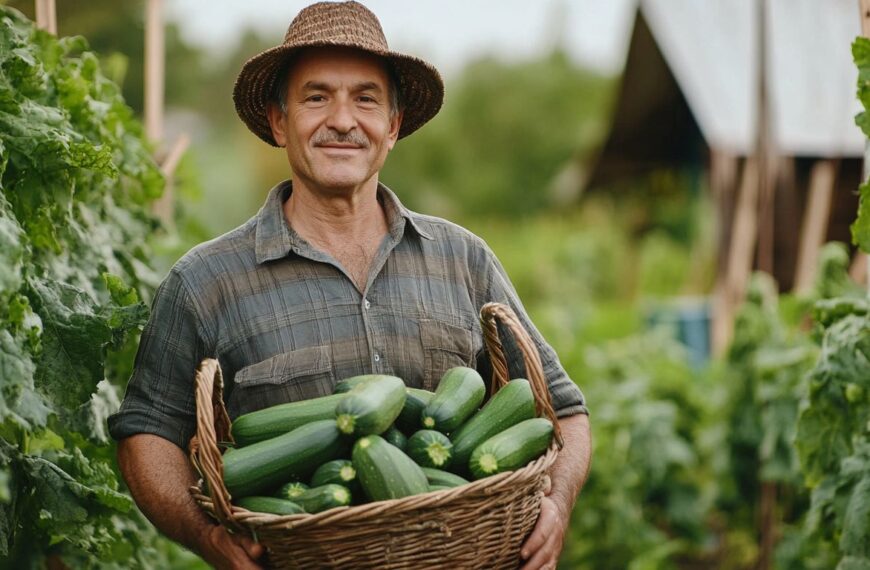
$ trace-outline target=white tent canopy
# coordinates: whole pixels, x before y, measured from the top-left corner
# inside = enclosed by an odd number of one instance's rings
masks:
[[[851,60],[850,44],[860,32],[858,3],[854,0],[761,0],[767,2],[767,65],[766,76],[772,140],[778,152],[785,155],[827,157],[859,157],[863,155],[864,137],[854,123],[854,115],[861,109],[855,97],[857,72]],[[760,10],[756,0],[639,0],[639,7],[705,138],[710,146],[742,155],[752,154],[756,139],[758,49]]]

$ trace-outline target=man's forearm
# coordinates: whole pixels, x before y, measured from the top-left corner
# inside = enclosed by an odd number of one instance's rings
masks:
[[[564,442],[564,446],[551,469],[551,490],[550,497],[559,508],[567,523],[577,497],[588,476],[591,463],[591,436],[588,415],[578,414],[572,416],[561,418],[559,422]]]
[[[195,475],[188,459],[182,450],[167,440],[151,434],[139,434],[121,440],[118,445],[119,466],[132,495],[140,509],[153,524],[165,535],[202,555],[204,543],[213,524],[194,502],[189,492],[189,486],[195,482]]]

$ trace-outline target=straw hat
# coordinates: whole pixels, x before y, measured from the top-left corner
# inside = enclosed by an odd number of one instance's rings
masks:
[[[440,74],[433,66],[417,58],[390,51],[380,23],[371,11],[358,2],[320,2],[303,9],[289,25],[283,44],[269,49],[249,59],[244,65],[235,83],[233,97],[238,114],[252,132],[267,143],[276,146],[266,114],[267,105],[274,95],[278,76],[288,58],[301,48],[321,46],[343,46],[363,50],[383,57],[393,69],[405,108],[398,138],[403,138],[418,129],[435,115],[443,103],[444,87]]]

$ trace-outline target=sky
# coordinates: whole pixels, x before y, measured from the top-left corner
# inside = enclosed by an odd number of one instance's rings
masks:
[[[573,59],[579,63],[608,74],[617,73],[623,65],[630,27],[633,21],[635,0],[362,0],[380,19],[391,49],[420,57],[434,64],[443,74],[448,75],[462,68],[465,63],[485,55],[494,55],[507,60],[522,60],[544,53],[560,41]],[[300,0],[220,0],[207,3],[203,0],[173,0],[166,3],[167,18],[178,22],[186,40],[209,49],[217,55],[230,50],[246,28],[253,28],[280,43],[288,24],[299,10],[312,2]]]

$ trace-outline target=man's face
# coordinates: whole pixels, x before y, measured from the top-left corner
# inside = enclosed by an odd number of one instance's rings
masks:
[[[397,139],[401,118],[400,112],[391,114],[388,73],[385,64],[380,58],[360,51],[343,48],[316,48],[305,50],[292,65],[287,79],[286,117],[276,105],[270,105],[268,113],[275,141],[285,147],[296,180],[315,192],[344,193],[354,190],[376,176]]]

